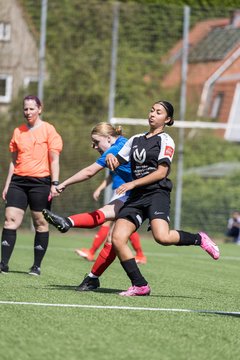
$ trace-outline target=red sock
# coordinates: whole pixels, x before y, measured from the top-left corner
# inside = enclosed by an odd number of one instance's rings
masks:
[[[132,245],[134,250],[135,250],[137,256],[144,256],[141,245],[140,241],[140,237],[138,233],[136,232],[135,232],[130,236],[129,240],[130,239]]]
[[[105,240],[107,236],[110,229],[110,226],[107,226],[103,224],[100,228],[98,232],[96,234],[93,241],[91,248],[88,250],[93,254],[94,254]]]
[[[103,212],[99,210],[97,210],[91,213],[83,213],[70,216],[68,217],[73,221],[74,225],[73,227],[86,228],[93,228],[103,224],[105,220],[105,216]]]
[[[100,252],[91,270],[92,273],[97,276],[101,276],[104,271],[108,268],[115,259],[116,258],[116,254],[112,245],[113,244],[105,243],[103,248]]]

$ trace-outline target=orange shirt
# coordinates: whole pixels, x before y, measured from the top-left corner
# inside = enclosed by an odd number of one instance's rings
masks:
[[[50,175],[49,156],[49,151],[60,153],[62,150],[63,145],[61,136],[57,132],[54,127],[54,126],[42,120],[40,124],[37,128],[30,128],[25,124],[23,124],[14,130],[12,138],[9,145],[10,152],[17,152],[18,154],[14,170],[14,174],[22,176],[45,177]]]

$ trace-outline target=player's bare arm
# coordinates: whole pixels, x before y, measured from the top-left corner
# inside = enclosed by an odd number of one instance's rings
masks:
[[[119,165],[120,167],[120,164],[116,157],[112,154],[108,154],[106,157],[106,161],[107,165],[108,166],[110,170],[114,171]]]
[[[58,185],[57,190],[60,193],[67,187],[74,184],[85,181],[89,179],[99,172],[99,171],[103,169],[103,167],[96,163],[93,163],[93,164],[81,170],[75,174]]]
[[[121,185],[116,191],[117,194],[122,194],[137,187],[139,187],[153,183],[154,183],[166,177],[169,170],[169,168],[167,164],[165,163],[159,165],[157,170],[150,174],[142,178],[134,180],[131,182],[126,183]]]

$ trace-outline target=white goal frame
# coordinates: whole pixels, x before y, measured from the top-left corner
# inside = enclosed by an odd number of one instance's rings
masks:
[[[221,129],[226,130],[233,129],[240,129],[240,125],[235,125],[227,123],[210,122],[198,121],[190,121],[174,120],[174,127],[177,128],[186,128],[213,129]],[[114,125],[116,124],[137,125],[148,126],[148,120],[146,119],[128,118],[124,118],[112,117],[110,121],[110,123]]]

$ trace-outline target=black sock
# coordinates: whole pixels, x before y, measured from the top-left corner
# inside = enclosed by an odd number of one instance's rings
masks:
[[[35,266],[40,267],[41,265],[41,263],[46,252],[48,246],[49,236],[49,232],[37,232],[35,233],[34,246],[34,265],[37,265]]]
[[[200,246],[201,244],[201,238],[200,234],[193,234],[188,232],[182,231],[178,231],[178,232],[180,236],[180,242],[176,245],[179,246],[186,246],[193,245]]]
[[[148,283],[142,275],[140,271],[134,258],[124,261],[122,261],[121,264],[127,275],[131,281],[132,285],[135,286],[146,286]]]
[[[16,239],[16,230],[8,229],[3,228],[2,232],[1,245],[1,262],[7,265],[9,261],[15,245]]]

